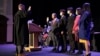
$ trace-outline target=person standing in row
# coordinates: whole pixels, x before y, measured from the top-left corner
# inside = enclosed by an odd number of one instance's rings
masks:
[[[84,3],[83,6],[83,10],[81,18],[79,24],[79,42],[84,44],[85,45],[85,49],[86,51],[85,56],[91,56],[90,49],[89,50],[90,44],[89,40],[90,38],[90,30],[91,16],[90,7],[90,3]]]
[[[53,45],[54,49],[53,47],[52,51],[57,52],[59,51],[58,45],[59,41],[58,43],[58,37],[57,39],[58,35],[58,29],[59,19],[57,18],[57,14],[56,13],[52,13],[51,18],[52,16],[53,21],[52,19],[51,26],[51,30],[52,34],[51,32],[51,38],[53,42]]]
[[[65,15],[66,12],[65,9],[61,9],[60,11],[60,15],[61,17],[59,21],[59,30],[60,30],[59,34],[60,32],[59,36],[60,34],[59,40],[61,47],[61,51],[59,52],[66,52],[67,48],[67,45],[66,40],[67,42],[66,34],[67,30],[66,29],[67,23],[67,19]]]
[[[68,15],[69,15],[68,19],[67,28],[67,34],[68,38],[67,36],[69,42],[70,48],[71,49],[67,52],[72,53],[76,52],[75,51],[75,42],[72,32],[74,22],[75,16],[73,12],[73,8],[71,7],[70,6],[67,10]]]
[[[76,43],[77,43],[78,48],[78,52],[75,54],[82,54],[83,53],[81,49],[81,44],[79,42],[79,34],[78,36],[79,32],[79,23],[82,12],[82,10],[79,6],[77,9],[76,7],[76,17],[74,21],[73,30],[72,34],[73,33],[74,34]]]

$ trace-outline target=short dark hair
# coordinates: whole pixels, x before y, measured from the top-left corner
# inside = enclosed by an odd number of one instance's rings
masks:
[[[19,5],[18,3],[19,8],[20,6],[23,7],[26,5],[20,3]]]
[[[73,7],[69,7],[68,6],[67,11],[69,10],[72,14],[73,12]]]
[[[23,11],[24,9],[25,11],[25,5],[21,3],[17,5],[19,6],[17,7],[21,7]]]
[[[65,15],[65,11],[67,10],[64,9],[60,9],[60,12],[64,13],[62,14]]]
[[[60,12],[65,12],[67,10],[63,9],[60,9]]]
[[[51,13],[55,15],[54,16],[58,17],[57,16],[57,14],[55,12]]]

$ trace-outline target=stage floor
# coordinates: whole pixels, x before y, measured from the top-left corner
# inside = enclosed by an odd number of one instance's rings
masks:
[[[47,48],[42,48],[42,50],[41,51],[27,52],[24,54],[27,56],[84,56],[82,55],[73,55],[75,54],[71,55],[66,53],[57,53],[51,52],[52,48],[53,47],[45,47]],[[15,56],[15,45],[11,44],[0,44],[0,56]],[[100,52],[95,52],[91,51],[91,53],[92,55],[90,56],[100,56]],[[76,51],[77,51],[77,50],[76,49]]]

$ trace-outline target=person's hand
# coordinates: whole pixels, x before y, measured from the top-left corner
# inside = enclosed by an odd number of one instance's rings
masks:
[[[72,31],[73,34],[76,32]]]
[[[49,22],[49,17],[48,18],[47,16],[46,21]]]
[[[79,26],[78,25],[77,30],[79,30]]]
[[[28,9],[28,11],[31,11],[31,6],[29,6]]]

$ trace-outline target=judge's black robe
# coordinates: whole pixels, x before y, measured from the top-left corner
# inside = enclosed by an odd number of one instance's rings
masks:
[[[13,33],[14,37],[13,40],[14,38],[14,44],[17,45],[28,45],[29,41],[29,34],[27,22],[29,18],[28,17],[29,15],[30,14],[24,11],[19,10],[15,15],[14,18],[14,33],[13,31],[14,35]]]

